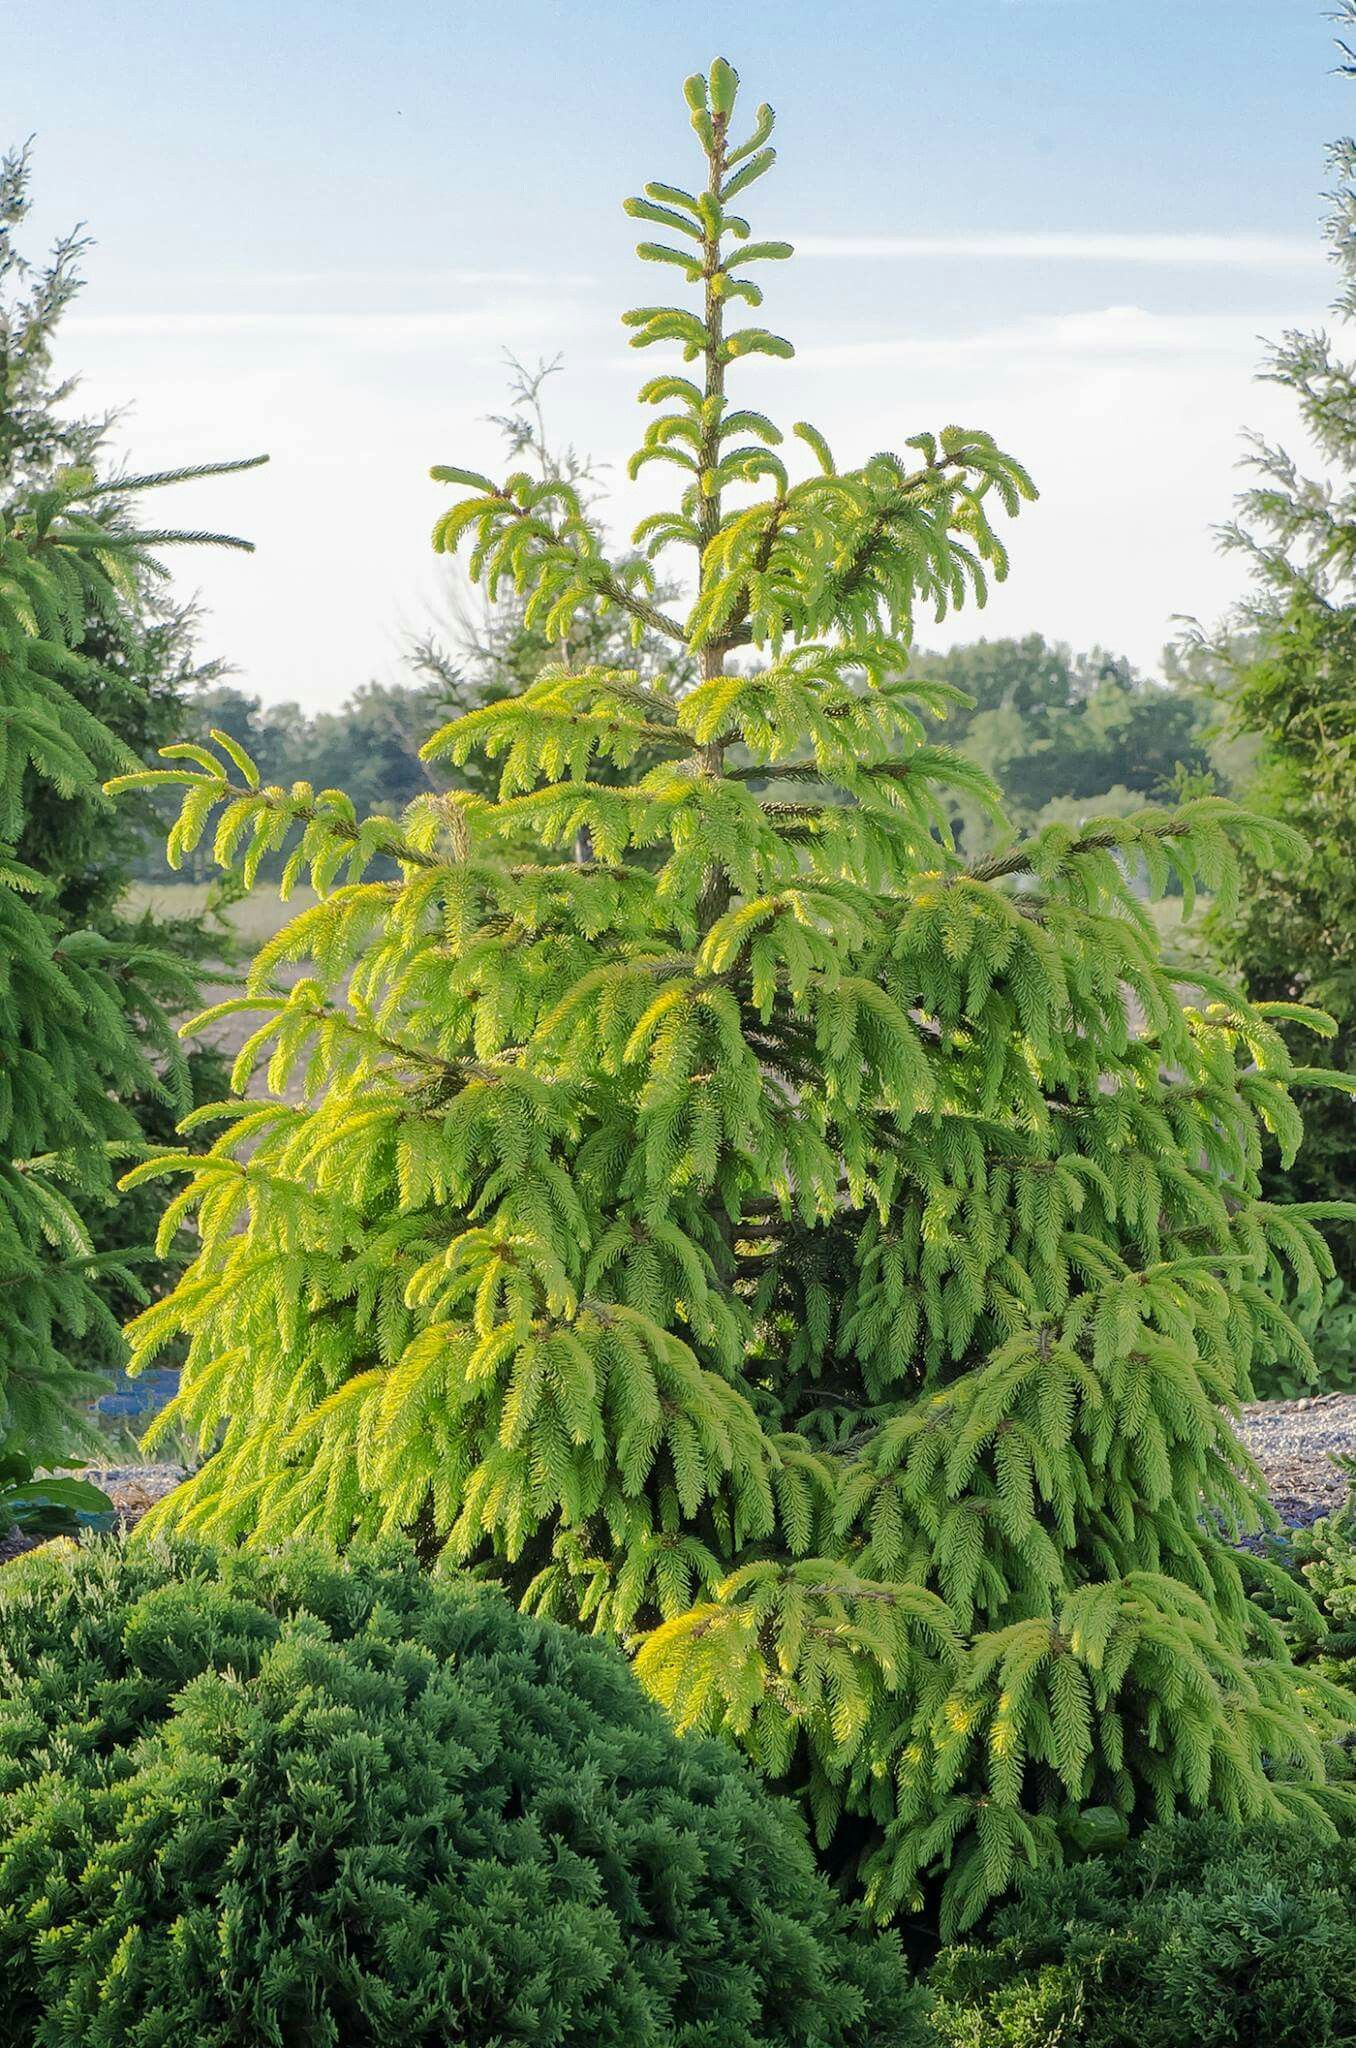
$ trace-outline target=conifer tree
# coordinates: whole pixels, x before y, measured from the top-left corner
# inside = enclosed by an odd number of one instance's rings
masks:
[[[879,1914],[904,1910],[940,1877],[946,1926],[968,1924],[1025,1863],[1187,1806],[1324,1825],[1323,1736],[1338,1698],[1298,1679],[1251,1584],[1269,1572],[1227,1540],[1258,1515],[1257,1475],[1230,1422],[1259,1360],[1303,1352],[1286,1289],[1319,1287],[1328,1259],[1313,1209],[1258,1198],[1260,1131],[1300,1136],[1276,1009],[1164,958],[1132,879],[1230,891],[1237,846],[1279,847],[1290,835],[1218,798],[1062,827],[966,866],[945,835],[950,794],[997,795],[985,776],[924,733],[952,693],[907,671],[914,609],[945,613],[1007,571],[997,520],[1033,493],[1025,471],[984,432],[952,426],[845,469],[806,423],[797,475],[778,427],[737,393],[738,373],[792,345],[736,315],[789,245],[756,237],[735,203],[774,163],[769,108],[736,140],[734,70],[720,59],[685,87],[705,185],[649,184],[627,211],[662,236],[639,251],[696,290],[696,310],[653,303],[625,316],[636,347],[673,343],[687,364],[644,385],[654,416],[634,463],[678,470],[678,504],[645,520],[621,565],[567,479],[435,469],[458,493],[434,537],[557,637],[585,603],[670,640],[701,672],[676,699],[628,670],[562,662],[430,738],[430,759],[497,761],[498,790],[420,797],[398,818],[359,818],[341,792],[264,787],[234,741],[161,773],[188,785],[172,851],[182,856],[216,818],[215,858],[245,874],[280,845],[323,895],[258,955],[237,1086],[267,1049],[273,1099],[220,1105],[213,1149],[136,1169],[187,1177],[165,1223],[196,1212],[203,1249],[176,1293],[132,1326],[139,1358],[182,1331],[190,1342],[177,1413],[212,1455],[157,1519],[253,1541],[412,1527],[422,1545],[502,1580],[527,1607],[620,1637],[681,1723],[730,1729],[766,1772],[803,1792],[829,1863],[852,1864]],[[656,602],[654,559],[670,550],[696,564],[690,609]],[[299,960],[309,971],[284,995],[269,977]],[[526,864],[513,851],[526,828],[549,852]],[[398,880],[364,879],[378,856],[398,862]]]
[[[622,610],[604,611],[589,598],[575,608],[567,624],[549,633],[539,611],[527,620],[531,592],[501,585],[494,600],[484,599],[479,616],[454,599],[452,647],[433,632],[420,637],[413,650],[413,667],[445,701],[439,722],[526,689],[548,665],[633,669],[645,684],[673,697],[696,680],[697,664],[687,645],[637,621]],[[569,444],[557,444],[548,431],[544,395],[546,382],[563,367],[559,358],[530,370],[510,355],[510,408],[491,418],[505,439],[509,467],[529,466],[542,482],[563,482],[575,492],[586,517],[601,498],[599,474],[592,461]],[[475,791],[492,792],[500,780],[496,762],[476,751],[457,763],[444,761],[428,769]],[[678,585],[660,582],[652,594],[658,606],[678,597]],[[595,772],[615,780],[611,764],[595,764]]]
[[[104,1350],[122,1351],[109,1290],[146,1300],[128,1264],[128,1248],[98,1251],[84,1216],[111,1197],[117,1162],[146,1149],[129,1101],[184,1102],[184,1060],[171,1023],[197,996],[197,980],[188,963],[154,949],[137,929],[121,942],[81,920],[66,893],[67,872],[35,866],[27,830],[35,802],[52,818],[63,801],[88,814],[103,806],[100,778],[136,759],[84,701],[97,682],[93,657],[82,651],[94,620],[115,644],[139,582],[152,571],[152,546],[217,536],[138,532],[106,506],[170,476],[99,483],[88,466],[58,466],[47,483],[27,481],[0,504],[0,1515],[88,1503],[89,1490],[59,1480],[32,1487],[34,1469],[71,1461],[98,1442],[77,1405],[100,1385],[88,1369]],[[0,422],[7,420],[16,380],[0,385]]]
[[[1356,142],[1344,137],[1327,154],[1333,185],[1326,238],[1341,281],[1333,310],[1341,340],[1319,332],[1290,331],[1271,352],[1262,375],[1289,393],[1321,473],[1309,476],[1288,450],[1254,437],[1250,454],[1255,476],[1223,538],[1250,563],[1252,589],[1213,647],[1205,649],[1234,735],[1253,739],[1259,754],[1248,803],[1297,826],[1306,841],[1305,857],[1280,864],[1251,863],[1237,914],[1212,914],[1205,929],[1214,952],[1257,995],[1319,1003],[1338,1027],[1317,1056],[1331,1085],[1305,1102],[1310,1137],[1297,1161],[1268,1161],[1265,1188],[1286,1198],[1350,1198],[1356,1194],[1351,1096],[1356,1093],[1356,361],[1341,354],[1356,320]],[[1356,1360],[1349,1355],[1356,1281],[1356,1230],[1346,1227],[1331,1234],[1341,1279],[1347,1292],[1345,1375],[1356,1380]],[[1356,5],[1346,0],[1336,18],[1356,32]],[[1343,45],[1345,74],[1356,77],[1356,51]]]
[[[106,473],[110,419],[79,408],[77,380],[57,374],[54,363],[64,320],[83,285],[82,260],[88,245],[78,231],[61,237],[45,260],[27,256],[22,245],[32,206],[32,166],[26,147],[0,157],[0,503],[52,486],[75,468]],[[185,963],[220,955],[222,939],[203,919],[170,918],[125,906],[127,886],[140,861],[153,849],[156,875],[164,879],[163,826],[149,803],[113,805],[102,795],[98,774],[60,785],[30,766],[25,770],[11,849],[20,863],[44,877],[44,910],[69,928],[94,931],[126,953],[166,952]],[[69,646],[83,658],[63,680],[71,698],[142,762],[185,733],[188,697],[218,672],[195,653],[193,611],[169,598],[159,566],[147,561],[120,584],[113,616],[94,608],[68,624]],[[223,1092],[227,1071],[215,1049],[195,1046],[183,1062],[177,1042],[169,1037],[174,1102],[159,1084],[123,1098],[149,1140],[163,1145],[173,1138],[185,1083],[199,1101]],[[143,1252],[159,1221],[154,1193],[113,1204],[106,1188],[91,1196],[71,1191],[77,1212],[100,1252],[140,1250],[139,1279],[153,1289],[169,1277],[148,1265]],[[164,1063],[155,1039],[166,1039],[160,1007],[141,1017],[132,985],[124,983],[127,1015],[155,1060]],[[85,1341],[85,1363],[105,1367],[122,1359],[122,1342],[111,1322],[104,1340],[92,1330]],[[119,1325],[142,1297],[108,1277],[103,1291]],[[129,510],[113,492],[98,499],[100,521],[108,529],[128,525]],[[193,977],[182,978],[178,1000],[189,1011],[202,1000]]]

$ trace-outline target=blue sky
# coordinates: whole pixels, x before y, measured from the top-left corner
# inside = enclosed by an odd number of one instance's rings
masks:
[[[1333,77],[1329,22],[1310,0],[749,0],[737,6],[394,0],[385,5],[140,0],[132,9],[62,0],[62,36],[30,37],[23,64],[0,72],[0,140],[34,135],[38,241],[82,218],[97,241],[62,367],[81,370],[90,405],[126,407],[120,443],[140,467],[268,449],[267,472],[179,495],[179,518],[234,527],[259,543],[254,558],[178,558],[177,574],[210,608],[205,643],[265,697],[333,705],[370,675],[395,675],[404,638],[448,605],[448,575],[426,543],[443,495],[425,475],[432,461],[493,462],[505,349],[566,359],[551,399],[554,430],[620,470],[641,426],[633,390],[659,362],[627,351],[617,313],[655,295],[655,271],[636,262],[620,200],[647,179],[696,176],[679,82],[719,50],[778,112],[779,168],[748,195],[755,231],[792,238],[805,253],[768,275],[767,322],[797,342],[797,361],[747,370],[739,395],[789,421],[813,418],[846,460],[953,419],[989,427],[1033,468],[1044,496],[1013,533],[1013,576],[983,615],[967,614],[930,642],[1036,628],[1082,645],[1101,640],[1151,666],[1177,612],[1216,613],[1238,588],[1238,566],[1219,559],[1210,528],[1228,513],[1244,424],[1284,432],[1284,396],[1251,381],[1262,336],[1321,319],[1332,288],[1318,239],[1325,142],[1354,124],[1351,83]],[[618,490],[619,528],[649,508],[660,485]]]

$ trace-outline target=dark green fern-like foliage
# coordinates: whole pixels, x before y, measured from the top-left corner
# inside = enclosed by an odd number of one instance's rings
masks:
[[[1322,1843],[1265,1824],[1243,1829],[1215,1818],[1155,1827],[1123,1854],[1038,1874],[1024,1885],[1022,1898],[995,1914],[983,1942],[944,1950],[932,1973],[933,2023],[943,2048],[1222,2048],[1347,2048],[1356,2037],[1356,1840]]]
[[[723,1743],[677,1737],[613,1649],[518,1615],[498,1594],[423,1573],[403,1545],[357,1554],[344,1566],[302,1546],[271,1558],[107,1545],[34,1554],[4,1573],[0,1597],[0,2042],[23,2048],[417,2048],[455,2042],[571,2048],[912,2048],[926,2039],[897,1947],[859,1929],[819,1876],[796,1815],[765,1792]]]
[[[1309,1528],[1291,1531],[1276,1547],[1277,1560],[1304,1586],[1313,1601],[1313,1611],[1286,1617],[1293,1636],[1296,1660],[1356,1694],[1356,1490],[1350,1492],[1342,1506]],[[1347,1738],[1352,1774],[1356,1777],[1356,1732]],[[1342,1460],[1350,1482],[1356,1489],[1356,1458]]]
[[[1024,1864],[1186,1806],[1323,1825],[1323,1737],[1341,1699],[1296,1674],[1226,1535],[1259,1516],[1256,1474],[1230,1423],[1257,1367],[1306,1352],[1286,1302],[1331,1272],[1315,1209],[1259,1199],[1262,1130],[1296,1145],[1295,1068],[1271,1009],[1162,954],[1133,878],[1230,893],[1237,849],[1289,845],[1287,831],[1219,800],[1062,827],[966,866],[945,831],[954,792],[997,803],[988,778],[926,733],[951,693],[906,671],[915,606],[946,612],[1007,571],[998,522],[1032,492],[1024,470],[982,431],[952,427],[841,470],[813,427],[796,427],[812,473],[793,477],[780,429],[726,390],[749,361],[793,353],[772,330],[731,321],[789,245],[756,239],[733,202],[772,166],[770,109],[735,143],[733,71],[721,61],[687,87],[705,188],[650,184],[628,210],[667,238],[641,251],[697,288],[697,309],[649,305],[627,316],[636,345],[674,344],[694,374],[663,372],[641,394],[657,412],[635,462],[676,468],[681,493],[618,565],[567,479],[435,471],[461,492],[435,537],[561,641],[580,607],[620,614],[697,661],[699,680],[673,693],[620,669],[562,665],[432,737],[431,758],[498,762],[498,790],[420,798],[399,818],[360,818],[341,792],[266,788],[233,743],[160,776],[189,785],[172,849],[191,850],[216,817],[215,857],[245,874],[283,845],[324,896],[259,955],[237,1085],[266,1052],[274,1091],[299,1078],[306,1100],[229,1103],[207,1157],[168,1156],[144,1171],[187,1175],[165,1227],[196,1213],[203,1251],[180,1288],[132,1328],[138,1357],[188,1336],[180,1417],[214,1454],[158,1519],[250,1539],[400,1527],[498,1576],[525,1604],[627,1641],[646,1680],[685,1725],[724,1728],[808,1799],[823,1848],[888,1916],[943,1879],[945,1925],[969,1924]],[[657,603],[653,556],[696,562],[695,599],[681,617]],[[287,995],[270,986],[275,966],[311,963]],[[399,863],[398,881],[364,879],[380,856]]]

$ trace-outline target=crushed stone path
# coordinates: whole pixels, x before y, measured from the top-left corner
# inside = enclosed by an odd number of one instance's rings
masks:
[[[77,1475],[90,1480],[107,1493],[115,1508],[117,1525],[123,1528],[131,1528],[151,1506],[171,1491],[187,1474],[182,1465],[164,1463],[114,1466],[89,1466]],[[16,1529],[0,1535],[0,1565],[22,1554],[44,1539],[27,1536]]]
[[[1272,1503],[1287,1526],[1304,1527],[1341,1506],[1350,1480],[1336,1460],[1340,1457],[1356,1457],[1356,1392],[1309,1396],[1290,1401],[1247,1404],[1240,1419],[1239,1433],[1265,1474]]]

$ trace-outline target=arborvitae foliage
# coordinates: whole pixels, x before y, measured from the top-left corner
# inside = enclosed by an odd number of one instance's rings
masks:
[[[1218,957],[1243,976],[1252,995],[1318,1003],[1337,1021],[1337,1033],[1317,1057],[1334,1079],[1356,1094],[1356,363],[1342,357],[1356,314],[1356,143],[1344,138],[1328,152],[1334,184],[1326,236],[1342,282],[1333,310],[1341,339],[1319,332],[1289,332],[1271,354],[1262,375],[1290,394],[1322,475],[1313,478],[1286,449],[1255,440],[1251,454],[1257,482],[1244,495],[1225,539],[1247,557],[1254,576],[1251,596],[1229,623],[1219,647],[1231,730],[1258,743],[1258,775],[1247,801],[1299,828],[1307,844],[1301,860],[1250,863],[1240,904],[1210,918],[1207,933]],[[1298,1160],[1269,1161],[1263,1187],[1284,1199],[1350,1199],[1356,1192],[1356,1114],[1349,1099],[1330,1091],[1305,1103],[1309,1137]],[[1340,1275],[1349,1296],[1356,1291],[1356,1229],[1332,1232]],[[1356,31],[1356,5],[1346,0],[1337,18]]]
[[[0,1607],[0,2042],[25,2048],[355,2048],[461,2042],[559,2048],[908,2048],[927,2039],[895,1941],[864,1932],[819,1876],[797,1815],[768,1794],[721,1742],[679,1739],[612,1649],[516,1614],[498,1594],[422,1573],[408,1547],[392,1544],[339,1563],[302,1545],[274,1557],[108,1546],[37,1553],[4,1572]]]
[[[1038,1874],[995,1916],[983,1942],[944,1950],[932,1973],[934,2026],[946,2048],[1182,2048],[1349,2048],[1356,2032],[1356,1842],[1321,1843],[1265,1824],[1244,1829],[1215,1818],[1155,1827],[1123,1854]]]
[[[137,930],[121,940],[75,922],[62,903],[61,886],[20,853],[34,790],[90,810],[101,803],[100,778],[135,758],[80,699],[95,664],[80,649],[94,617],[113,635],[138,582],[151,571],[151,545],[203,536],[140,533],[103,515],[107,500],[130,486],[97,484],[90,470],[73,466],[47,486],[27,485],[0,506],[0,1478],[23,1478],[25,1465],[58,1461],[93,1442],[73,1403],[98,1388],[87,1368],[120,1339],[107,1297],[112,1286],[145,1300],[121,1251],[97,1253],[81,1213],[110,1198],[118,1164],[146,1149],[127,1100],[184,1101],[186,1073],[171,1019],[196,997],[197,980],[187,965],[147,945]]]
[[[1342,1460],[1353,1487],[1342,1506],[1309,1528],[1292,1531],[1274,1544],[1278,1561],[1302,1580],[1313,1599],[1318,1626],[1314,1626],[1315,1614],[1291,1619],[1296,1659],[1356,1693],[1356,1458]],[[1356,1768],[1356,1737],[1347,1736],[1352,1766]]]
[[[658,414],[635,461],[679,470],[679,506],[645,520],[623,571],[566,481],[435,470],[462,492],[435,532],[492,591],[512,581],[552,632],[588,600],[695,654],[702,678],[676,701],[624,670],[561,666],[432,737],[431,758],[498,760],[498,795],[455,793],[361,822],[341,793],[262,788],[235,746],[164,775],[189,783],[173,851],[191,848],[217,813],[216,858],[245,872],[301,827],[287,874],[310,873],[324,897],[260,953],[240,1081],[267,1047],[274,1091],[299,1078],[307,1099],[225,1104],[214,1150],[145,1169],[188,1176],[166,1222],[197,1212],[203,1251],[178,1291],[132,1328],[140,1360],[182,1330],[191,1341],[177,1416],[214,1452],[161,1518],[245,1538],[400,1527],[498,1577],[526,1604],[638,1644],[641,1672],[683,1723],[731,1729],[768,1773],[804,1789],[829,1858],[854,1861],[879,1913],[906,1908],[943,1871],[947,1925],[971,1920],[1024,1861],[1184,1805],[1320,1821],[1321,1687],[1305,1700],[1227,1534],[1257,1516],[1256,1474],[1229,1420],[1257,1363],[1305,1349],[1282,1301],[1292,1272],[1312,1292],[1328,1268],[1314,1213],[1258,1199],[1261,1130],[1298,1142],[1292,1063],[1272,1015],[1208,976],[1165,963],[1132,877],[1230,892],[1237,841],[1261,851],[1289,838],[1218,799],[1064,828],[968,867],[945,840],[948,793],[993,788],[921,728],[949,693],[905,674],[914,607],[947,611],[1007,568],[994,518],[1031,494],[1025,472],[982,431],[950,427],[845,471],[804,423],[814,473],[793,481],[778,428],[725,390],[746,360],[792,353],[775,332],[729,320],[786,243],[755,239],[732,203],[772,166],[769,110],[735,143],[733,70],[721,61],[686,86],[706,188],[652,184],[627,209],[666,235],[641,251],[698,288],[698,311],[652,305],[625,316],[638,346],[674,342],[694,369],[644,386]],[[697,561],[697,593],[685,617],[654,603],[650,558],[671,547]],[[511,853],[525,827],[557,854],[529,865]],[[270,992],[275,966],[312,963],[288,995]],[[362,879],[378,854],[401,863],[395,884]]]
[[[0,158],[0,503],[17,508],[26,494],[52,488],[74,469],[104,469],[110,420],[80,412],[76,382],[57,376],[53,361],[64,318],[82,287],[81,262],[87,245],[77,233],[60,239],[46,260],[33,262],[21,250],[32,201],[29,152],[21,150]],[[163,828],[148,802],[113,807],[102,794],[98,775],[56,778],[32,763],[23,772],[16,813],[1,830],[20,863],[42,876],[44,909],[70,929],[95,931],[127,953],[163,950],[186,964],[220,949],[220,938],[196,921],[127,913],[123,900],[130,876],[151,848],[163,879]],[[188,696],[216,673],[195,656],[192,611],[172,602],[158,566],[126,556],[113,614],[93,606],[65,622],[66,643],[84,659],[62,678],[70,699],[142,763],[184,734]],[[159,1210],[146,1196],[110,1206],[103,1191],[91,1202],[75,1187],[68,1192],[100,1251],[131,1250],[154,1236]],[[122,1098],[150,1142],[171,1142],[177,1117],[160,1090],[142,1086]],[[221,1093],[226,1071],[214,1050],[194,1049],[186,1073],[196,1101]],[[150,1047],[161,1028],[159,1009],[140,1015],[135,983],[123,982],[126,1015]],[[111,530],[126,531],[129,511],[114,492],[98,499],[99,521]],[[141,1298],[110,1282],[104,1294],[120,1323]],[[103,1345],[91,1332],[87,1363],[105,1365],[122,1351],[115,1334]],[[193,979],[185,978],[176,1000],[191,1009],[201,1000]],[[142,1261],[141,1279],[153,1288],[168,1278]]]

